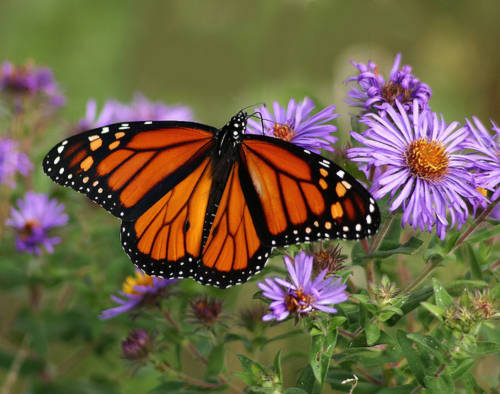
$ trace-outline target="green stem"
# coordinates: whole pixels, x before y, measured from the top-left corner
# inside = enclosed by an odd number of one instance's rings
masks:
[[[370,246],[369,254],[373,253],[378,250],[390,227],[395,216],[395,212],[391,212],[381,229],[378,232],[374,238],[372,243]]]
[[[498,198],[489,205],[477,218],[460,237],[457,241],[453,247],[448,253],[448,254],[455,250],[471,235],[484,220],[488,217],[491,212],[500,201],[500,198]]]

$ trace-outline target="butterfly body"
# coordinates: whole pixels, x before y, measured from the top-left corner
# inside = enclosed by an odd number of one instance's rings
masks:
[[[224,288],[245,281],[263,268],[273,247],[328,238],[359,239],[374,234],[380,222],[378,207],[367,191],[350,175],[334,163],[305,149],[272,137],[245,134],[247,114],[240,111],[221,129],[192,122],[132,122],[109,125],[71,137],[57,145],[48,153],[43,162],[44,171],[56,182],[81,192],[122,220],[121,236],[122,246],[136,266],[148,274],[166,277],[191,277],[200,282]]]

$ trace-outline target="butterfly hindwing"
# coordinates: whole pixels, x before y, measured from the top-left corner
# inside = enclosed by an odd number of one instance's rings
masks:
[[[207,210],[213,181],[212,174],[213,165],[211,157],[207,157],[187,177],[166,193],[154,204],[135,220],[122,222],[121,238],[123,247],[136,266],[148,274],[166,277],[190,277],[197,270],[202,244],[202,236],[205,214]]]
[[[380,224],[380,213],[374,200],[361,184],[349,174],[334,163],[305,149],[273,138],[262,136],[245,136],[240,149],[242,159],[253,185],[253,190],[247,193],[256,195],[260,205],[258,215],[261,211],[267,228],[267,236],[262,237],[273,246],[283,246],[291,244],[328,238],[358,239],[373,235]]]
[[[70,137],[54,147],[44,158],[43,167],[46,174],[59,184],[70,187],[84,194],[116,216],[126,219],[136,217],[145,210],[167,191],[188,175],[213,146],[215,129],[189,122],[129,122],[109,125]]]
[[[262,242],[257,229],[255,217],[252,216],[242,184],[240,166],[239,162],[235,162],[231,168],[225,187],[217,207],[216,214],[210,224],[210,231],[203,248],[199,270],[194,276],[198,281],[222,287],[245,282],[251,277],[262,270],[270,254],[271,246]]]

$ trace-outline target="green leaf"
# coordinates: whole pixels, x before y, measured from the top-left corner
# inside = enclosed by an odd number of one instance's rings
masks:
[[[434,394],[444,394],[442,393],[450,394],[455,393],[455,388],[453,380],[449,374],[444,373],[438,377],[430,376],[426,376],[424,380],[425,380],[425,385],[427,389],[427,392]]]
[[[440,307],[430,303],[426,302],[422,302],[421,305],[430,312],[434,315],[440,319],[442,319],[442,316],[445,314],[446,310]]]
[[[397,254],[411,255],[417,251],[423,243],[423,241],[415,237],[411,237],[406,243],[402,244],[398,243],[394,245],[390,244],[382,244],[380,248],[375,252],[371,254],[366,254],[358,244],[353,248],[351,255],[352,260],[357,262],[359,265],[363,260],[372,259],[382,259],[390,257]]]
[[[282,382],[282,377],[281,358],[281,350],[279,350],[274,359],[273,364],[274,370],[276,375],[279,379],[280,382]]]
[[[473,375],[469,372],[464,374],[460,381],[461,381],[465,389],[467,394],[484,394],[485,392],[477,383]]]
[[[425,377],[425,372],[419,356],[416,350],[414,350],[412,346],[412,342],[407,338],[407,334],[402,330],[397,330],[397,339],[401,349],[408,362],[408,364],[412,372],[416,379],[421,385],[425,385],[424,379]]]
[[[311,366],[308,364],[302,371],[300,375],[296,384],[296,388],[297,387],[305,391],[309,394],[321,394],[321,387],[317,380],[316,381],[315,375],[312,370]]]
[[[473,248],[470,244],[466,244],[466,247],[468,251],[471,271],[472,277],[475,279],[483,279],[482,276],[482,270],[480,266],[480,263],[475,252]]]
[[[483,242],[487,240],[500,233],[500,226],[496,225],[494,226],[486,227],[482,229],[478,230],[477,230],[468,238],[467,238],[466,242],[470,244],[470,243]]]
[[[367,321],[365,327],[366,336],[367,344],[371,346],[372,345],[376,343],[380,336],[380,328],[378,322],[373,322]]]
[[[213,348],[209,355],[207,359],[207,363],[206,376],[207,378],[214,377],[221,373],[222,369],[224,368],[225,354],[225,349],[223,344],[219,344]]]
[[[451,373],[450,373],[453,379],[457,379],[461,378],[464,374],[468,372],[471,367],[475,364],[475,360],[471,358],[467,359],[464,359],[460,361],[458,365],[454,368],[453,368]]]
[[[408,384],[400,386],[382,388],[381,390],[377,391],[376,390],[376,394],[407,394],[412,392],[415,387],[418,386],[414,383],[412,384]]]
[[[407,334],[407,337],[422,346],[426,349],[442,362],[443,362],[445,357],[446,349],[440,342],[430,335],[426,335],[418,333],[413,333],[411,334]]]
[[[307,394],[307,392],[302,389],[296,387],[292,387],[287,389],[284,391],[284,394]]]
[[[476,348],[474,351],[470,351],[468,352],[471,356],[475,357],[479,357],[485,355],[495,353],[500,353],[500,344],[498,343],[482,341],[483,342],[476,342]]]
[[[438,306],[445,309],[454,305],[453,300],[446,290],[445,289],[437,279],[433,278],[432,283],[433,281],[434,297],[435,295],[436,305]]]

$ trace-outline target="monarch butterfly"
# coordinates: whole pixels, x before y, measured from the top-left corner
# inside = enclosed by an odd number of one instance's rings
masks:
[[[148,274],[170,278],[190,277],[201,283],[223,288],[244,282],[263,269],[273,247],[328,238],[359,239],[375,234],[380,222],[380,214],[375,201],[359,182],[334,163],[308,150],[276,138],[244,133],[249,115],[241,110],[221,129],[192,122],[170,121],[117,123],[78,134],[59,143],[44,158],[43,167],[46,174],[56,182],[85,194],[121,220],[121,240],[123,248],[136,266]]]

